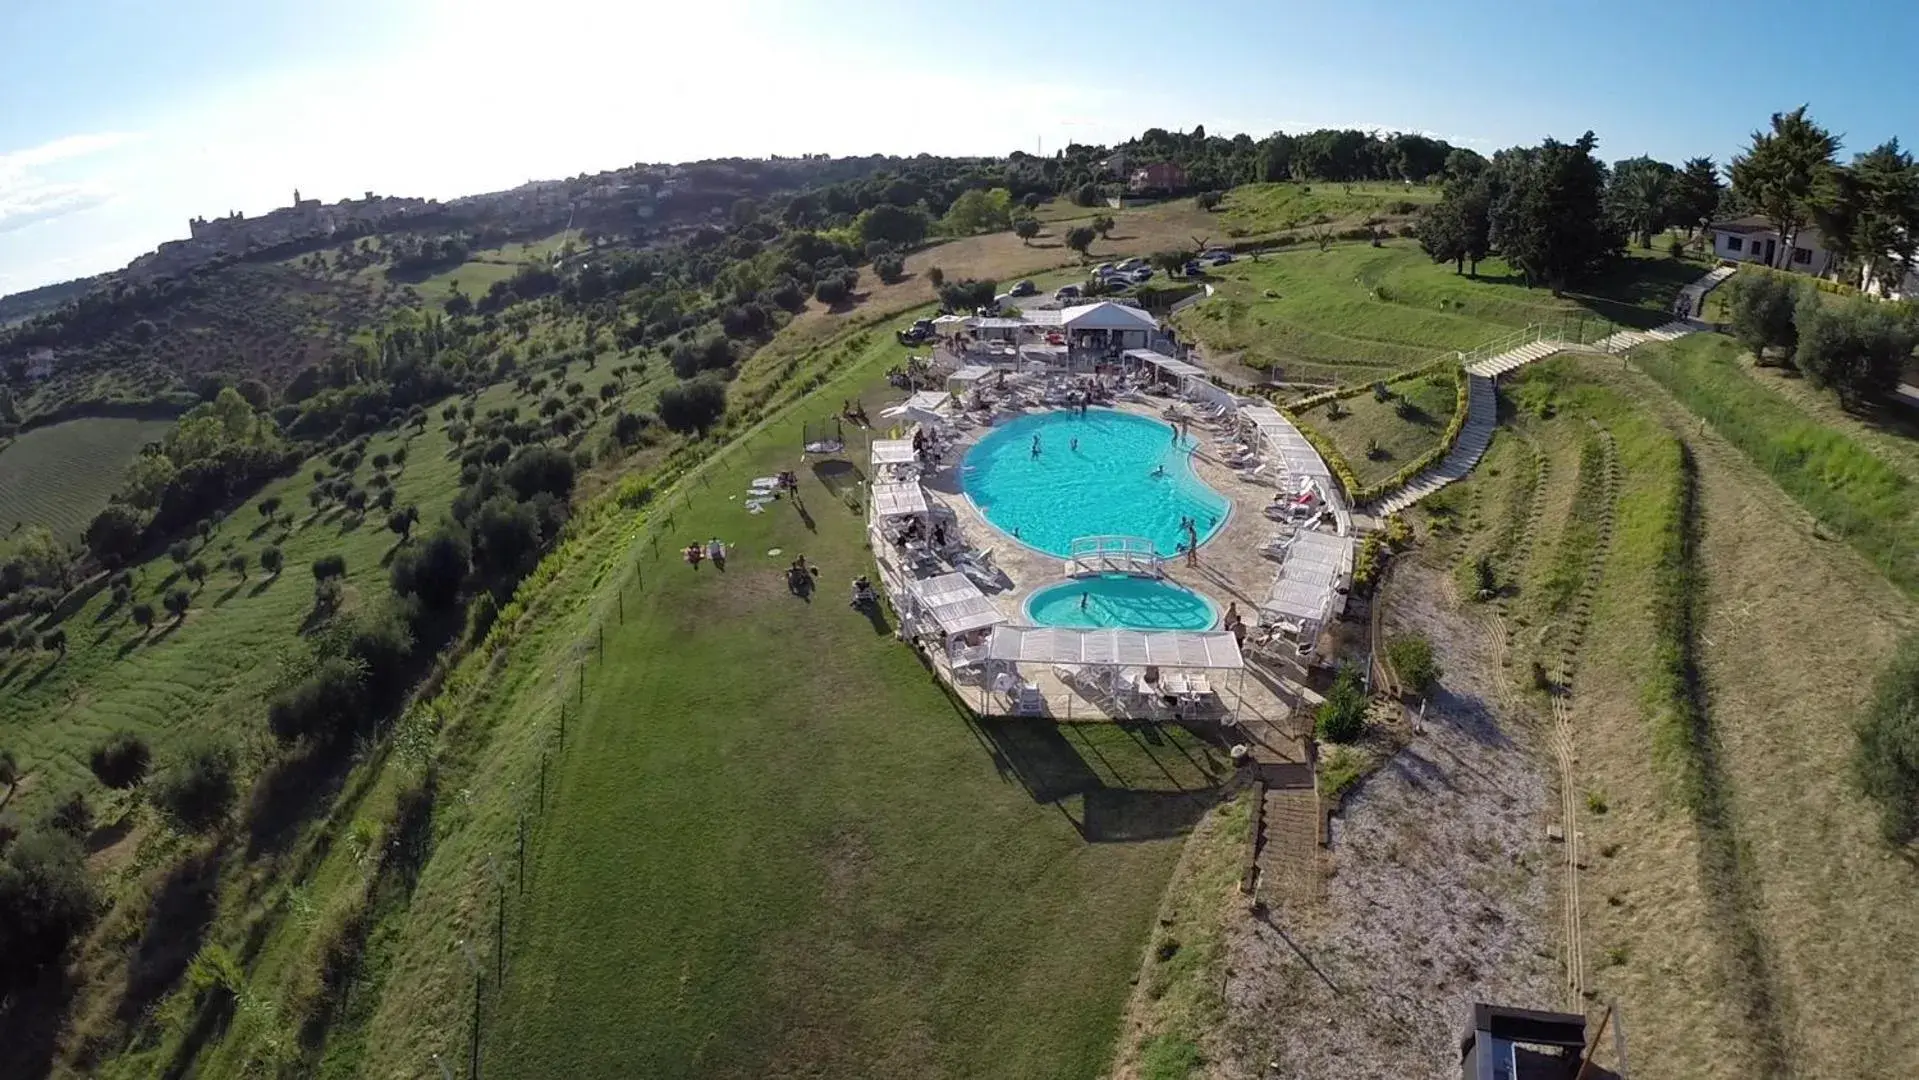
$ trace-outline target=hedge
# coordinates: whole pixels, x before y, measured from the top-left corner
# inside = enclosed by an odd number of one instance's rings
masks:
[[[1454,413],[1440,442],[1390,477],[1380,483],[1354,493],[1352,497],[1356,506],[1373,502],[1409,483],[1418,475],[1441,461],[1449,454],[1456,443],[1465,423],[1469,408],[1469,384],[1463,367],[1455,366],[1456,403]]]

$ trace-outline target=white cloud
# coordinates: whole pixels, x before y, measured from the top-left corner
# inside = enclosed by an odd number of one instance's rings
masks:
[[[0,154],[0,235],[76,214],[103,205],[113,197],[113,190],[96,177],[75,168],[76,164],[133,142],[133,136],[121,133],[76,134],[25,149]]]

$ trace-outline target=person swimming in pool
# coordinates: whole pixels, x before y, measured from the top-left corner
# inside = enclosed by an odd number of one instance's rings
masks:
[[[1071,440],[1070,447],[1070,451],[1077,453],[1079,449],[1079,440],[1075,438]]]
[[[1040,456],[1042,451],[1041,446],[1041,439],[1039,435],[1035,433],[1031,446],[1030,457],[1035,458]]]
[[[1080,610],[1086,610],[1089,605],[1089,592],[1083,589],[1080,599]]]
[[[1165,466],[1162,464],[1157,466],[1151,475],[1154,477],[1161,477],[1165,475]]]

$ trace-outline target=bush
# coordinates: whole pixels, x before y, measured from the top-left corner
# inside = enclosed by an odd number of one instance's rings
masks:
[[[75,787],[54,798],[42,814],[39,824],[42,828],[67,835],[77,840],[85,840],[92,831],[94,824],[94,815],[84,793]]]
[[[195,832],[206,831],[224,820],[236,797],[237,754],[231,745],[212,737],[199,737],[182,747],[173,763],[150,785],[154,804],[176,828]]]
[[[280,549],[276,546],[269,545],[261,550],[258,557],[261,567],[271,575],[278,575],[283,565],[283,555]]]
[[[904,260],[896,255],[884,255],[873,260],[874,273],[883,283],[892,284],[903,280],[905,273]]]
[[[1798,332],[1796,318],[1801,290],[1796,283],[1782,276],[1740,273],[1730,284],[1729,316],[1731,332],[1759,361],[1765,362],[1767,350],[1778,350],[1789,358],[1797,346]]]
[[[1880,804],[1882,832],[1891,843],[1908,844],[1919,838],[1919,637],[1909,637],[1875,681],[1873,696],[1862,716],[1854,724],[1856,743],[1853,757],[1854,773],[1863,791]]]
[[[163,599],[163,607],[177,620],[181,620],[190,608],[192,600],[191,594],[185,589],[177,587],[168,591]]]
[[[85,870],[82,849],[72,837],[53,831],[33,830],[8,845],[0,862],[0,955],[7,959],[0,967],[0,992],[27,984],[40,966],[58,958],[93,918],[95,898]]]
[[[944,271],[941,267],[935,266],[930,268],[924,273],[928,283],[937,291],[943,286],[945,279]]]
[[[425,608],[443,611],[451,607],[457,599],[470,565],[471,552],[464,530],[445,524],[423,541],[400,552],[394,560],[390,574],[391,587],[398,596],[416,596]]]
[[[274,698],[268,706],[268,726],[279,739],[290,742],[302,738],[313,738],[323,741],[355,730],[358,718],[365,710],[366,664],[356,658],[330,657],[321,661],[307,678]]]
[[[337,553],[323,556],[314,560],[311,564],[311,572],[316,581],[322,581],[343,577],[347,570],[345,557]]]
[[[850,294],[850,290],[844,280],[835,276],[828,276],[816,282],[814,296],[819,301],[830,306],[839,304],[847,299]]]
[[[1321,740],[1337,743],[1350,743],[1356,741],[1363,732],[1368,701],[1361,684],[1360,673],[1356,667],[1348,664],[1341,667],[1328,694],[1316,713],[1316,734]]]
[[[726,387],[717,376],[707,374],[661,391],[658,407],[661,423],[674,432],[704,434],[725,415]]]
[[[541,446],[528,448],[515,457],[503,472],[503,481],[524,501],[543,491],[561,500],[569,498],[575,483],[575,465],[563,451]]]
[[[133,605],[130,611],[130,616],[133,622],[144,629],[150,627],[156,615],[155,608],[149,603],[141,602]]]
[[[148,745],[136,735],[123,731],[110,736],[93,750],[90,757],[90,769],[103,785],[117,789],[128,789],[138,784],[145,776],[150,765],[151,755]]]
[[[1435,658],[1430,641],[1422,635],[1410,635],[1392,639],[1386,646],[1386,658],[1404,687],[1422,696],[1428,695],[1437,685],[1443,673]]]

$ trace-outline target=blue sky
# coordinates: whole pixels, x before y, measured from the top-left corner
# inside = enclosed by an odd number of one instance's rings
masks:
[[[745,0],[467,0],[0,0],[0,293],[112,268],[184,231],[190,215],[267,211],[300,192],[330,200],[367,191],[445,197],[647,160],[810,152],[986,153],[1115,140],[1150,126],[1259,134],[1329,125],[1424,131],[1484,150],[1596,130],[1604,157],[1712,155],[1723,163],[1772,112],[1809,101],[1815,117],[1844,136],[1847,155],[1895,135],[1919,141],[1919,67],[1911,62],[1919,5],[1753,0],[1744,4],[1633,0],[1600,3],[1384,0],[1160,2]]]

